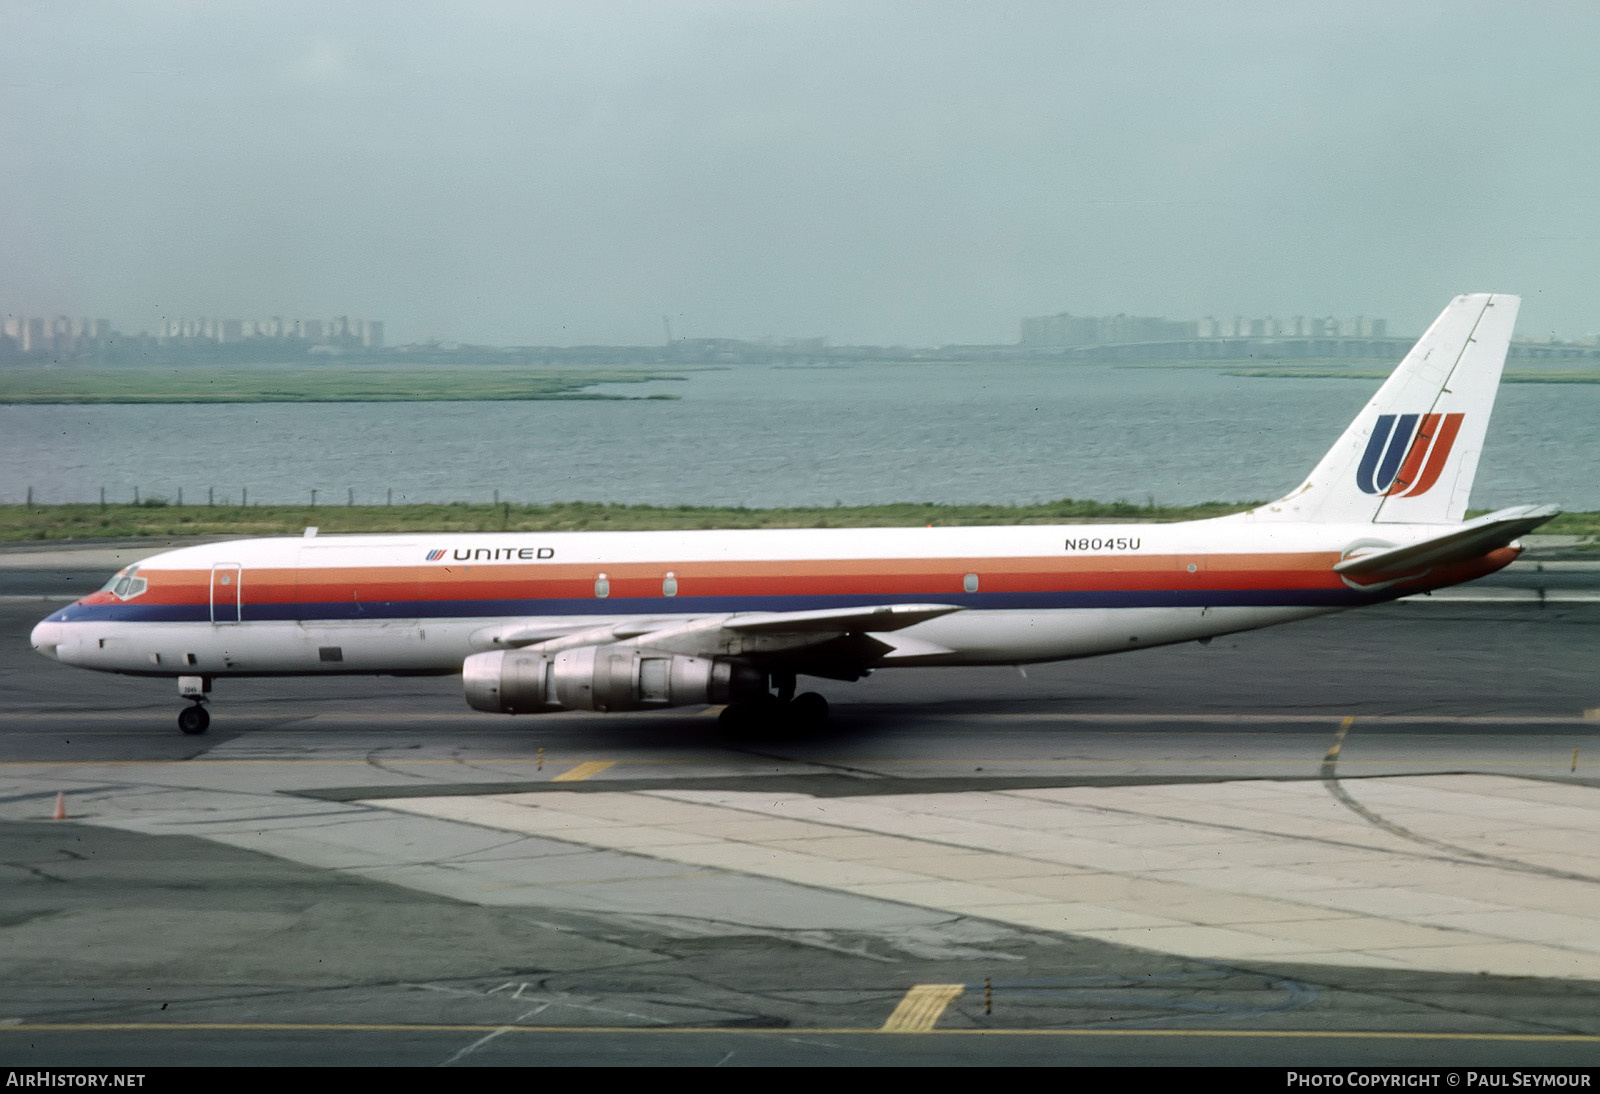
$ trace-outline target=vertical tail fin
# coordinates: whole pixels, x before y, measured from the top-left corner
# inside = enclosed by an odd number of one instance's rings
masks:
[[[1290,494],[1253,512],[1256,519],[1361,523],[1454,523],[1463,519],[1521,299],[1503,294],[1468,294],[1453,299],[1306,480]]]

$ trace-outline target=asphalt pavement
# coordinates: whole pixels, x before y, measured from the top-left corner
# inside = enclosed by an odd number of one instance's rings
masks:
[[[0,568],[0,983],[0,1058],[9,1064],[349,1063],[459,1066],[508,1063],[857,1064],[1178,1063],[1483,1065],[1600,1062],[1600,989],[1589,919],[1600,871],[1588,846],[1600,780],[1599,608],[1584,601],[1401,603],[1198,644],[1030,669],[900,670],[851,685],[822,683],[836,716],[824,733],[729,739],[706,710],[503,719],[467,710],[455,678],[219,681],[208,735],[186,739],[172,725],[179,703],[171,683],[88,674],[33,656],[24,639],[52,593],[99,587],[103,570]],[[1575,570],[1554,588],[1584,591],[1591,571]]]

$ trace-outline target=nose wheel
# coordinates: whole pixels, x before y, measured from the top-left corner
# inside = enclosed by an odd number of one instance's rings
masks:
[[[199,701],[181,711],[178,717],[178,728],[186,735],[199,735],[205,733],[209,725],[210,720],[208,712]]]
[[[203,705],[208,697],[212,681],[209,676],[179,676],[178,681],[180,697],[191,700],[192,705],[180,712],[178,719],[179,730],[186,735],[199,735],[205,733],[209,725],[210,720],[208,712]]]

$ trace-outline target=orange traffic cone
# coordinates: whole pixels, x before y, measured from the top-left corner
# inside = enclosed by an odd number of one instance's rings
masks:
[[[67,816],[64,799],[64,792],[58,791],[52,820],[66,820]]]

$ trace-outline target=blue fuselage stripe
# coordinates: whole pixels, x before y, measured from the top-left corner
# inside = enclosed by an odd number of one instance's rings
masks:
[[[1130,608],[1255,607],[1348,607],[1400,595],[1399,590],[1378,592],[1326,589],[1176,590],[1105,590],[925,595],[814,595],[734,597],[523,599],[345,602],[294,604],[244,604],[241,621],[347,622],[420,619],[496,618],[523,619],[545,616],[704,615],[740,612],[787,612],[860,607],[894,603],[926,603],[931,599],[973,610],[1041,610]],[[68,606],[50,617],[54,622],[211,622],[208,604],[145,604],[127,603]]]

